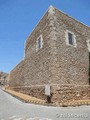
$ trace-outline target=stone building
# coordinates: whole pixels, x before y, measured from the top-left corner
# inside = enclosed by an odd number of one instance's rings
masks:
[[[8,84],[8,73],[5,73],[0,71],[0,85],[4,85],[4,86]]]
[[[9,79],[10,81],[9,83],[10,87],[21,86],[42,85],[48,84],[55,85],[68,85],[72,86],[77,85],[81,85],[79,86],[85,85],[89,87],[89,54],[88,47],[89,49],[90,32],[90,28],[76,20],[64,13],[51,6],[50,6],[48,10],[35,28],[30,35],[26,41],[25,48],[25,53],[24,58],[10,73]]]

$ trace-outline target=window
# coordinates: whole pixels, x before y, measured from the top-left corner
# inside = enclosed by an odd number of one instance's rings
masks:
[[[88,49],[90,53],[90,40],[88,40],[87,43]]]
[[[40,50],[43,46],[43,39],[41,34],[37,39],[36,44],[36,51]]]
[[[69,44],[73,45],[73,34],[68,32],[68,38]]]
[[[69,45],[76,47],[76,41],[74,33],[70,32],[71,31],[66,31],[66,44]]]

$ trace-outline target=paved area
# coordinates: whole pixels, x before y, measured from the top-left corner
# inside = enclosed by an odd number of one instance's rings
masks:
[[[0,89],[0,120],[90,120],[90,106],[86,106],[72,107],[52,107],[48,106],[50,107],[45,106],[37,105],[25,103],[22,102],[17,99],[6,93]]]

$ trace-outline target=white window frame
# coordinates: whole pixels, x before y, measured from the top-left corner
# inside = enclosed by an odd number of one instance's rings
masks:
[[[90,40],[87,40],[87,46],[90,53]]]
[[[36,52],[43,48],[43,38],[41,34],[37,39],[36,42]],[[39,43],[40,42],[40,43],[41,44],[39,48]],[[39,41],[39,40],[40,40],[40,41]]]
[[[66,30],[66,44],[70,46],[76,47],[76,37],[74,33],[70,31]],[[73,37],[73,44],[71,44],[70,45],[69,40],[68,36],[69,38],[68,34],[71,33]]]

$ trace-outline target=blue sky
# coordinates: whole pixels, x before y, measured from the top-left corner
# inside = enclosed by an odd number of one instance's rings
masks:
[[[24,52],[24,45],[25,41],[43,15],[46,11],[50,5],[52,5],[64,12],[78,20],[89,26],[90,26],[90,0],[0,0],[0,71],[8,72],[14,68],[20,61],[22,58],[23,60]]]

